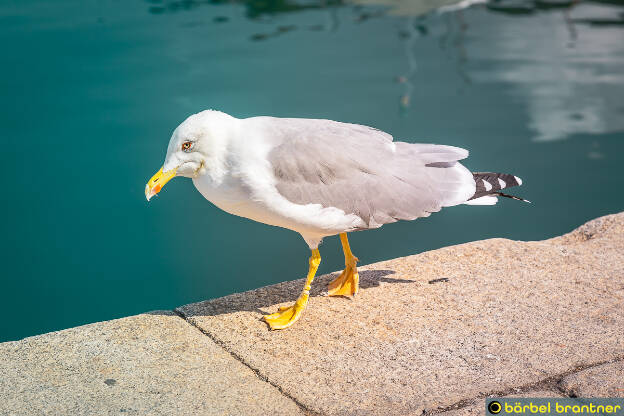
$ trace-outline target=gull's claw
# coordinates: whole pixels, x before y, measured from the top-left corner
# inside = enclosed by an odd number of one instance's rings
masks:
[[[292,306],[283,306],[278,308],[278,312],[269,315],[265,315],[263,318],[272,330],[288,328],[296,322],[307,305],[308,298],[309,294],[303,293]]]

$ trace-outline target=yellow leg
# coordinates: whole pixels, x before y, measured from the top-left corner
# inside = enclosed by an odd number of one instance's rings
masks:
[[[356,266],[358,260],[359,259],[352,254],[346,233],[341,233],[340,236],[341,241],[345,258],[345,268],[341,275],[330,283],[328,287],[329,296],[351,296],[357,294],[359,287],[359,277]]]
[[[295,303],[289,307],[280,307],[278,312],[264,316],[264,319],[273,330],[278,329],[284,329],[289,327],[297,321],[307,304],[311,287],[311,285],[321,261],[321,257],[318,249],[313,249],[311,257],[309,259],[309,269],[305,286],[301,294]]]

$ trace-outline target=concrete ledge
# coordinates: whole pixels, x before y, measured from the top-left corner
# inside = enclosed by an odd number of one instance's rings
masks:
[[[295,403],[269,384],[258,378],[254,372],[172,312],[155,312],[147,314],[84,326],[25,339],[21,341],[0,344],[0,415],[34,415],[43,414],[58,415],[153,414],[184,415],[199,414],[266,415],[270,414],[291,415],[303,414]]]
[[[0,414],[66,413],[81,414],[137,413],[142,414],[237,414],[410,415],[433,413],[482,414],[484,397],[491,395],[618,395],[624,375],[624,213],[598,218],[563,236],[539,242],[521,242],[499,239],[479,241],[361,267],[361,291],[355,299],[329,298],[322,294],[332,276],[321,276],[316,281],[308,309],[297,325],[285,331],[269,332],[260,317],[295,299],[304,283],[302,279],[178,308],[177,313],[152,313],[38,336],[0,345]]]

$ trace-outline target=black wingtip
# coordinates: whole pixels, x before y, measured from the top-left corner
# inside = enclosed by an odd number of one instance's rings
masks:
[[[522,180],[517,176],[509,174],[492,172],[473,172],[473,176],[475,181],[476,186],[475,193],[471,199],[476,199],[488,195],[496,195],[530,203],[530,201],[514,196],[505,194],[501,192],[504,189],[522,185]]]
[[[531,201],[515,196],[502,193],[503,192],[494,192],[493,195],[497,195],[503,197],[510,198],[516,200],[522,201],[527,203],[531,203]]]

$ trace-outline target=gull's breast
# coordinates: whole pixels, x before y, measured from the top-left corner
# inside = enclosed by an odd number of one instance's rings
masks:
[[[361,226],[362,221],[358,216],[346,214],[341,210],[331,207],[323,207],[318,204],[301,205],[292,203],[279,194],[273,185],[269,183],[248,183],[239,177],[228,175],[218,182],[213,182],[208,175],[203,175],[192,180],[196,189],[208,200],[221,209],[233,215],[247,218],[255,221],[296,231],[304,235],[332,235]]]
[[[218,182],[213,182],[209,176],[205,175],[192,179],[197,190],[208,200],[221,209],[231,214],[246,217],[255,220],[254,209],[249,205],[253,205],[251,192],[242,182],[233,177],[229,176]]]

